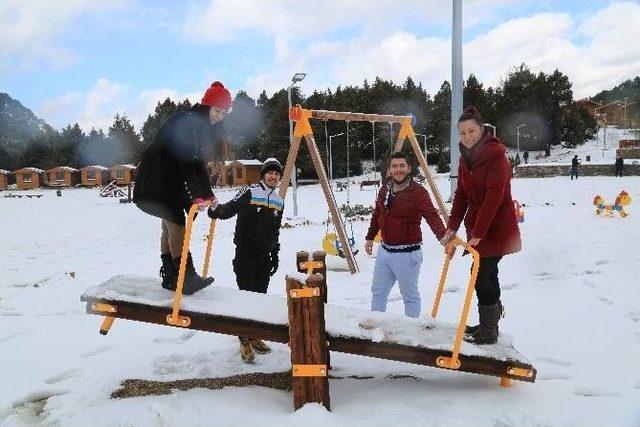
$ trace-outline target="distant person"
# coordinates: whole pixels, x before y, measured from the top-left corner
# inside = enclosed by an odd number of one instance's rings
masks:
[[[149,214],[161,218],[162,231],[160,239],[162,287],[175,292],[185,233],[185,214],[193,204],[200,204],[200,209],[205,210],[205,200],[215,201],[206,164],[212,154],[217,152],[226,137],[223,125],[223,118],[231,106],[231,94],[220,82],[214,82],[204,95],[200,103],[195,105],[188,111],[175,114],[161,127],[152,143],[145,151],[141,162],[137,169],[137,180],[134,190],[133,200],[140,209]],[[196,273],[190,252],[187,257],[183,293],[189,295],[201,290],[213,282],[213,278],[203,278]]]
[[[524,163],[528,165],[529,153],[526,149],[523,154]]]
[[[575,175],[575,177],[576,181],[578,179],[580,162],[577,155],[574,155],[573,160],[572,158],[571,173],[571,180],[573,180]]]
[[[622,157],[617,157],[615,163],[615,175],[621,177],[623,176],[624,162]]]
[[[478,301],[479,325],[466,327],[464,340],[477,344],[496,344],[499,334],[498,323],[503,314],[503,308],[500,298],[500,292],[498,264],[503,256],[521,251],[521,239],[510,186],[510,167],[505,153],[506,149],[501,140],[495,137],[483,127],[483,120],[478,110],[474,107],[468,107],[458,120],[460,160],[458,170],[458,182],[445,236],[441,241],[445,244],[453,238],[461,223],[464,220],[468,243],[480,253],[480,263],[475,288]]]

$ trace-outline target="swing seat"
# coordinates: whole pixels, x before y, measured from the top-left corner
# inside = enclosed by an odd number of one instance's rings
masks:
[[[326,234],[322,242],[322,248],[325,253],[329,255],[345,258],[345,255],[340,242],[336,233],[332,232]],[[353,256],[359,252],[356,248],[354,251],[355,243],[355,239],[353,236],[348,238],[349,244],[352,249]]]

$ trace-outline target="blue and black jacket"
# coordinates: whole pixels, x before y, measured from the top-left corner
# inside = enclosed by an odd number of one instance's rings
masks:
[[[278,240],[284,205],[282,198],[278,194],[277,189],[268,187],[262,182],[242,188],[231,201],[220,205],[213,211],[208,214],[213,218],[228,219],[237,214],[234,242],[238,251],[252,253],[258,255],[277,255],[280,247]]]

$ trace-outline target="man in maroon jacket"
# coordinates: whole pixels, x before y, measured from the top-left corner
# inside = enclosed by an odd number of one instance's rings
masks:
[[[427,190],[410,177],[411,168],[408,156],[400,151],[391,155],[389,169],[392,178],[380,189],[366,238],[365,249],[368,254],[372,255],[373,241],[377,233],[381,230],[382,242],[375,264],[372,283],[372,295],[371,310],[385,312],[388,296],[397,280],[405,306],[405,316],[419,318],[421,307],[420,294],[417,287],[420,270],[423,261],[422,248],[421,219],[424,218],[438,240],[442,239],[445,233],[445,227],[432,203]]]

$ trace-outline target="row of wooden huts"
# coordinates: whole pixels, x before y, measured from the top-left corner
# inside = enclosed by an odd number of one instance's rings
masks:
[[[8,185],[15,183],[18,189],[23,190],[39,188],[43,186],[58,188],[63,187],[71,187],[79,185],[86,187],[99,186],[104,186],[115,180],[115,185],[127,185],[135,181],[136,173],[136,166],[128,164],[114,166],[110,168],[98,165],[91,165],[78,169],[66,166],[61,166],[46,170],[30,167],[19,169],[12,172],[0,169],[0,190],[7,189]],[[248,185],[259,181],[262,162],[255,159],[240,159],[230,161],[210,163],[208,165],[212,186],[216,187]]]
[[[80,185],[87,187],[108,185],[112,180],[117,185],[127,185],[135,181],[136,171],[136,166],[128,164],[124,164],[114,166],[110,168],[98,165],[91,165],[78,169],[66,166],[59,166],[45,171],[41,169],[33,167],[27,167],[16,170],[12,172],[6,170],[0,169],[0,190],[7,189],[8,185],[15,183],[17,188],[21,190],[35,189],[44,186],[59,188]]]

